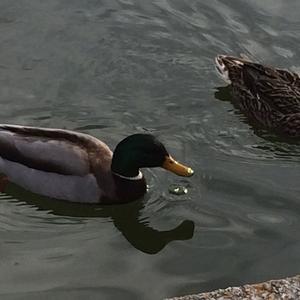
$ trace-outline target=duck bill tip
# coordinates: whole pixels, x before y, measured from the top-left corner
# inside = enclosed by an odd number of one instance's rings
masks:
[[[186,166],[180,163],[175,160],[170,156],[166,156],[165,160],[162,166],[165,169],[177,175],[185,177],[191,177],[194,173],[194,171],[192,169],[192,168]]]

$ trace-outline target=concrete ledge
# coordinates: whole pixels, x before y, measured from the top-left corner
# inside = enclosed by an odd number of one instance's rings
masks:
[[[246,285],[239,287],[230,287],[225,289],[221,289],[210,292],[192,295],[185,296],[166,299],[167,300],[249,300],[264,300],[262,299],[271,300],[295,300],[300,299],[300,275],[297,276],[279,280],[272,280],[265,282],[257,284],[250,285]]]

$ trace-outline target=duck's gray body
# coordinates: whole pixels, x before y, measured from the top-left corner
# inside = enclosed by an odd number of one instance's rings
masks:
[[[10,181],[32,192],[51,197],[75,202],[100,203],[106,198],[116,198],[114,187],[114,180],[110,170],[112,157],[112,152],[107,145],[95,138],[89,135],[66,130],[56,129],[50,129],[12,125],[0,125],[0,173],[5,174]]]

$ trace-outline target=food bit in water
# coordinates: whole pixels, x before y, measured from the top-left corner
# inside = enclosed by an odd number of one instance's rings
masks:
[[[169,193],[176,195],[183,195],[188,193],[188,189],[184,186],[176,184],[171,184],[169,187]]]

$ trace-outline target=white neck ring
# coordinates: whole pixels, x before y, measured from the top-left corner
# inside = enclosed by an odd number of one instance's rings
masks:
[[[143,175],[141,171],[139,169],[139,171],[138,175],[131,177],[124,176],[120,174],[113,172],[112,173],[117,176],[124,179],[129,180],[134,180],[132,181],[137,180],[139,180],[143,178]]]

